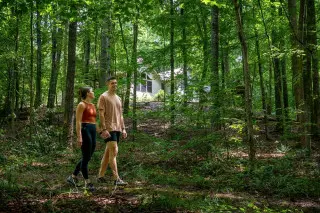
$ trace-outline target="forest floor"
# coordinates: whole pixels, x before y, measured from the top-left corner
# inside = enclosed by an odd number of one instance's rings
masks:
[[[159,115],[153,116],[146,114],[140,116],[138,132],[133,135],[129,130],[130,137],[119,143],[118,167],[120,176],[130,184],[125,187],[116,187],[111,184],[96,183],[96,177],[104,150],[105,144],[100,138],[97,142],[97,147],[92,159],[89,164],[89,175],[92,179],[97,191],[92,194],[86,194],[82,187],[74,188],[66,183],[66,177],[70,175],[81,155],[79,149],[71,150],[61,141],[58,132],[61,127],[44,125],[40,120],[35,129],[36,135],[29,141],[26,121],[17,122],[14,133],[10,133],[3,128],[0,132],[0,212],[320,212],[320,168],[317,162],[319,155],[319,149],[315,146],[311,157],[306,157],[305,151],[297,146],[297,142],[292,138],[284,140],[274,132],[272,141],[265,140],[257,124],[255,136],[257,151],[257,158],[253,169],[250,173],[246,144],[242,144],[241,124],[233,122],[224,127],[222,131],[213,133],[207,128],[195,128],[190,121],[182,120],[174,128],[170,128],[165,118]],[[109,168],[106,177],[110,177],[111,172]]]

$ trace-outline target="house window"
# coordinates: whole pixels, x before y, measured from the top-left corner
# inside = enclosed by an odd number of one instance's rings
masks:
[[[144,92],[152,93],[152,80],[147,74],[143,73],[142,72],[141,77],[140,83],[141,84],[137,85],[137,91]]]

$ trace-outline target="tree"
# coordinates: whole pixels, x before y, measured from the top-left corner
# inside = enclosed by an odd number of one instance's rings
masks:
[[[52,110],[54,107],[55,100],[56,96],[56,92],[58,77],[59,70],[60,66],[59,67],[61,55],[61,45],[60,45],[62,37],[62,31],[61,27],[57,28],[57,23],[53,21],[52,34],[52,62],[51,73],[49,89],[47,107]]]
[[[249,159],[251,163],[254,161],[255,157],[255,145],[253,139],[253,135],[252,114],[252,107],[251,96],[250,87],[251,89],[250,82],[250,74],[248,60],[248,52],[246,40],[243,32],[242,19],[238,2],[238,0],[233,0],[234,7],[235,11],[237,26],[238,35],[242,48],[242,52],[244,68],[245,93],[245,103],[246,117],[247,135],[247,139],[249,146]]]
[[[263,116],[265,133],[266,139],[269,139],[268,128],[268,118],[267,111],[266,96],[264,80],[263,73],[263,68],[260,51],[260,45],[258,33],[256,26],[254,29],[255,35],[255,45],[258,62],[258,70],[259,74],[261,98],[262,104]],[[255,16],[255,8],[253,8],[253,19]]]
[[[112,29],[111,10],[109,10],[106,15],[106,16],[103,21],[102,27],[101,38],[101,50],[100,69],[100,86],[101,88],[105,84],[107,77],[112,75],[111,72],[111,35]],[[108,0],[107,5],[108,3],[108,8],[112,8],[111,1]]]
[[[65,130],[64,135],[66,140],[70,146],[71,147],[72,147],[73,135],[74,105],[74,82],[76,67],[76,57],[77,25],[77,21],[71,21],[69,24],[69,31],[68,52],[68,63],[66,81],[66,90],[65,88],[66,94],[65,100],[64,115],[64,122]]]
[[[29,105],[30,109],[29,111],[30,115],[29,122],[29,138],[30,140],[32,136],[33,122],[33,102],[34,98],[33,83],[33,74],[34,68],[33,64],[34,54],[34,45],[33,26],[33,12],[34,14],[33,7],[33,0],[30,4],[30,84],[30,92],[29,97],[30,95],[30,101]]]
[[[308,28],[307,30],[308,50],[309,58],[311,65],[311,69],[310,78],[312,78],[312,97],[313,98],[309,97],[311,99],[312,103],[308,103],[313,107],[311,110],[312,135],[319,135],[320,133],[320,113],[319,108],[320,104],[319,83],[319,71],[318,60],[317,41],[316,18],[315,5],[315,1],[313,0],[309,0],[307,3],[307,24]]]
[[[137,4],[136,6],[136,13],[135,20],[133,24],[133,40],[131,64],[132,64],[133,74],[134,81],[133,82],[134,87],[133,96],[133,131],[136,132],[137,130],[137,115],[136,111],[137,107],[136,102],[137,104],[137,87],[138,81],[137,62],[137,54],[138,36],[138,23],[140,13],[139,12],[139,8]]]
[[[170,117],[170,121],[171,125],[174,125],[175,121],[175,97],[174,99],[175,93],[175,82],[174,63],[175,46],[174,45],[174,26],[175,28],[174,21],[174,5],[173,0],[170,0],[170,71],[171,69],[170,76],[170,113],[171,113]]]
[[[220,130],[221,128],[220,117],[220,105],[219,101],[220,97],[219,92],[220,94],[219,77],[219,9],[217,5],[213,5],[211,9],[211,64],[211,74],[212,78],[211,83],[211,90],[213,101],[213,107],[214,115],[211,121],[212,126],[216,130]]]
[[[41,105],[42,101],[42,85],[41,81],[42,77],[42,47],[41,28],[41,19],[40,8],[40,4],[39,0],[36,0],[36,18],[37,16],[36,25],[36,32],[37,42],[36,40],[37,46],[37,63],[36,82],[36,95],[35,99],[34,106],[36,109]]]
[[[185,92],[184,99],[184,103],[185,107],[188,100],[188,73],[187,68],[188,70],[188,65],[187,56],[188,58],[187,51],[187,43],[186,24],[186,18],[185,9],[181,7],[180,12],[182,19],[182,48],[183,66],[183,83]]]

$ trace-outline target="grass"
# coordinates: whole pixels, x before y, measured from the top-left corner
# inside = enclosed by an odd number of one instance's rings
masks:
[[[119,143],[118,167],[120,175],[131,184],[123,189],[115,189],[109,185],[96,184],[98,190],[95,194],[88,196],[84,194],[82,188],[76,190],[65,183],[65,179],[73,170],[81,155],[78,149],[73,152],[65,147],[59,140],[59,135],[54,128],[38,129],[39,135],[27,143],[22,136],[15,140],[7,140],[0,143],[0,147],[3,151],[0,155],[0,180],[1,198],[0,211],[8,211],[21,212],[25,211],[42,212],[191,212],[309,212],[319,210],[320,184],[319,171],[313,159],[302,158],[294,148],[280,149],[286,154],[276,158],[261,158],[256,161],[254,172],[248,171],[248,159],[240,154],[246,151],[239,141],[233,139],[239,137],[237,131],[228,135],[219,133],[211,134],[203,134],[202,130],[194,131],[190,135],[190,128],[177,126],[165,134],[158,136],[153,135],[158,129],[150,130],[150,125],[146,124],[147,131],[142,130],[135,135],[135,141],[129,140]],[[104,150],[104,143],[99,139],[97,149],[89,165],[89,177],[96,177]],[[302,202],[306,202],[308,207],[303,207]],[[276,148],[268,152],[278,152]],[[260,146],[270,148],[264,143]],[[110,175],[109,169],[106,176]],[[177,134],[172,137],[172,133]]]

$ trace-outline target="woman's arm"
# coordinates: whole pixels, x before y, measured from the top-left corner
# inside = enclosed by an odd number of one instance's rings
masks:
[[[76,125],[77,141],[79,146],[81,147],[82,143],[81,125],[82,118],[85,107],[85,104],[82,102],[80,102],[77,107],[76,112]]]

